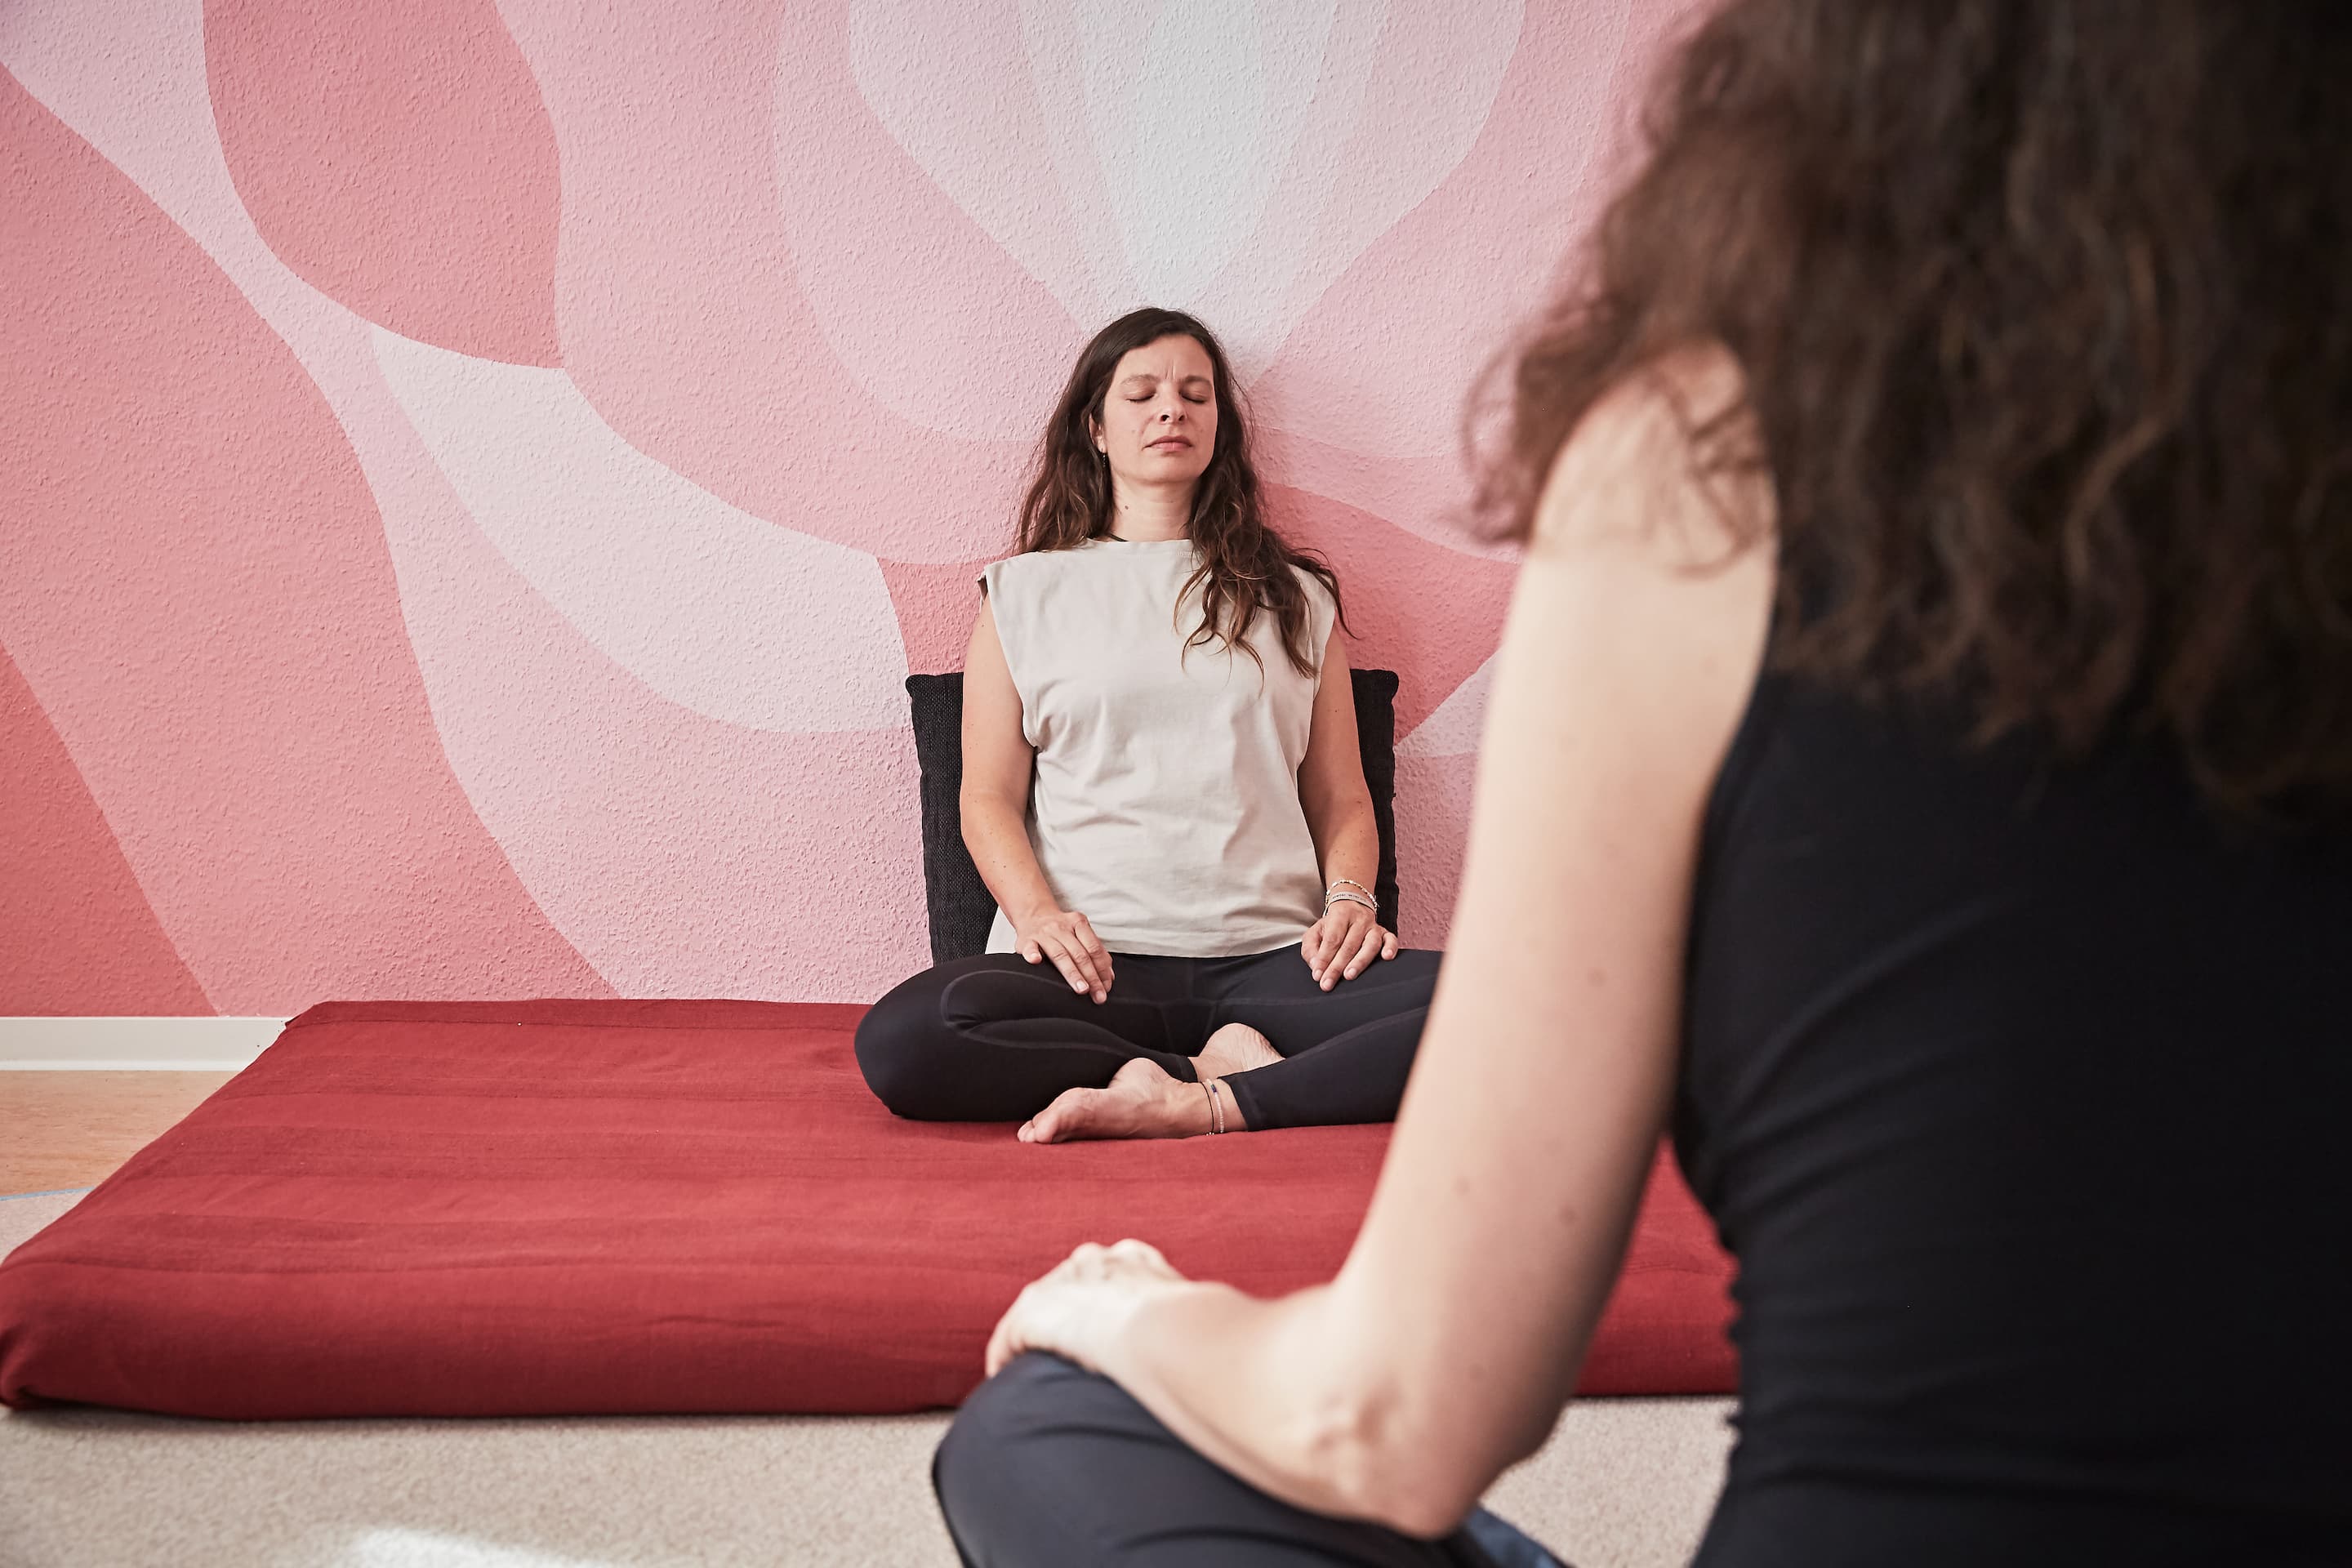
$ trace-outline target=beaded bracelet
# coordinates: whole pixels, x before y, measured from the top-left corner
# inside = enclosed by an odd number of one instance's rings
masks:
[[[1222,1103],[1216,1092],[1217,1080],[1212,1079],[1200,1081],[1208,1100],[1212,1116],[1211,1135],[1222,1134],[1224,1131]]]
[[[1323,908],[1327,913],[1334,903],[1343,901],[1351,902],[1371,910],[1377,914],[1379,907],[1371,898],[1339,888],[1335,885],[1327,894]]]

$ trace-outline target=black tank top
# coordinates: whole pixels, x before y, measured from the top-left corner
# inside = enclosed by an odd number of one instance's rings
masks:
[[[1726,1492],[1699,1557],[1703,1566],[2352,1563],[2352,833],[2290,834],[2228,824],[2200,805],[2175,761],[2128,746],[2062,767],[2026,740],[1969,752],[1951,712],[1870,710],[1845,697],[1770,675],[1759,682],[1711,798],[1694,906],[1676,1141],[1685,1167],[1737,1258],[1741,1404]]]

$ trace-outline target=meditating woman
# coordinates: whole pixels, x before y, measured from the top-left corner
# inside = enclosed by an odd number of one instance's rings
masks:
[[[1084,349],[1053,416],[1019,523],[1019,554],[988,566],[964,673],[962,836],[999,907],[986,953],[933,967],[893,989],[861,1022],[856,1049],[869,1085],[897,1114],[928,1120],[1018,1121],[1024,1141],[1169,1136],[1389,1120],[1396,1111],[1433,987],[1439,954],[1403,949],[1379,921],[1371,888],[1381,849],[1359,747],[1336,577],[1326,563],[1287,545],[1265,521],[1244,423],[1224,354],[1208,328],[1182,312],[1142,309],[1110,323]]]
[[[1181,1279],[1143,1242],[1086,1248],[1013,1302],[935,1468],[947,1521],[970,1564],[1464,1564],[1549,1561],[1472,1505],[1504,1468],[1544,1443],[1573,1386],[1664,1125],[1738,1262],[1739,1429],[1703,1568],[2352,1563],[2352,8],[2320,3],[1748,0],[1709,22],[1683,54],[1649,163],[1602,226],[1595,279],[1542,323],[1516,363],[1512,443],[1491,494],[1529,542],[1495,680],[1448,961],[1370,1215],[1335,1281],[1276,1301]]]

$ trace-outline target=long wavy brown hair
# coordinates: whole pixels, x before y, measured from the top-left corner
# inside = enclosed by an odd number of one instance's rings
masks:
[[[1939,691],[1967,698],[1982,740],[2025,730],[2071,755],[2126,734],[2174,746],[2207,797],[2230,807],[2339,814],[2352,799],[2352,6],[2315,0],[1742,0],[1698,30],[1663,78],[1647,121],[1648,160],[1600,225],[1584,280],[1553,305],[1510,362],[1504,442],[1485,446],[1480,502],[1506,533],[1526,537],[1549,466],[1575,425],[1608,388],[1681,344],[1720,342],[1743,369],[1748,407],[1693,429],[1701,467],[1761,462],[1777,493],[1780,581],[1773,662],[1868,695]]]
[[[1122,316],[1099,331],[1082,351],[1041,440],[1035,476],[1021,508],[1016,547],[1023,552],[1072,548],[1109,533],[1114,520],[1112,481],[1108,458],[1094,444],[1093,423],[1100,418],[1117,366],[1127,353],[1169,336],[1189,336],[1200,344],[1212,363],[1218,417],[1212,456],[1193,492],[1188,531],[1201,559],[1179,602],[1200,589],[1202,619],[1183,647],[1219,644],[1264,664],[1246,637],[1258,613],[1273,615],[1289,661],[1301,675],[1315,675],[1324,650],[1311,647],[1307,596],[1292,568],[1302,569],[1320,581],[1339,604],[1337,574],[1317,552],[1290,546],[1266,521],[1241,398],[1221,345],[1204,324],[1185,312],[1147,307]]]

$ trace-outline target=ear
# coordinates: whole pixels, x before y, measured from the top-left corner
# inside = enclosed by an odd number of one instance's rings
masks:
[[[1099,419],[1090,414],[1087,418],[1087,426],[1091,438],[1097,450],[1107,456],[1107,443]]]

